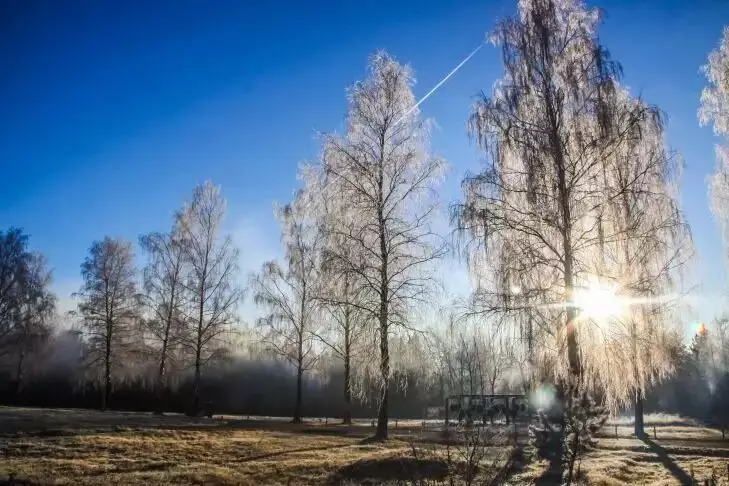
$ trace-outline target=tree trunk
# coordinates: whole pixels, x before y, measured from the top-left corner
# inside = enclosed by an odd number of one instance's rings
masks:
[[[21,344],[21,349],[19,353],[17,366],[16,371],[14,397],[16,404],[20,405],[20,395],[22,387],[23,371],[23,367],[25,355],[25,349]]]
[[[644,429],[644,416],[643,401],[642,394],[640,389],[636,389],[634,396],[634,412],[635,418],[634,422],[635,430],[635,434],[636,438],[640,439],[644,438],[645,434]]]
[[[570,386],[576,388],[578,384],[581,372],[579,356],[579,351],[577,339],[577,332],[575,324],[577,317],[577,310],[574,306],[573,299],[574,289],[572,267],[573,264],[571,246],[569,236],[564,236],[565,254],[565,272],[564,276],[565,294],[567,305],[566,313],[567,351],[570,374]]]
[[[111,352],[112,330],[112,325],[107,322],[107,330],[105,356],[104,381],[102,397],[101,410],[105,411],[109,405],[109,401],[111,388]]]
[[[302,407],[302,396],[303,362],[304,358],[303,353],[303,341],[304,323],[301,321],[298,335],[297,373],[296,398],[293,419],[293,424],[298,424],[302,422],[302,415],[301,411]],[[304,307],[302,298],[302,316]]]
[[[199,414],[201,410],[200,405],[201,405],[200,394],[201,370],[201,353],[199,345],[196,351],[195,365],[194,382],[193,397],[193,401],[191,413],[194,416]]]
[[[177,272],[175,272],[171,288],[171,297],[167,312],[167,317],[161,351],[156,392],[156,409],[155,413],[161,415],[163,412],[163,393],[166,370],[166,359],[168,351],[169,339],[175,307],[175,293],[177,277]]]
[[[204,280],[203,280],[199,297],[198,321],[197,336],[195,363],[194,388],[193,395],[192,415],[198,415],[201,410],[200,384],[201,378],[201,366],[202,340],[204,313],[204,287]]]
[[[351,335],[350,308],[346,304],[344,312],[344,399],[343,422],[346,425],[351,425],[352,422],[351,417]],[[345,274],[345,295],[349,296],[349,280]]]
[[[350,358],[349,351],[346,351],[344,358],[344,402],[343,419],[343,423],[347,425],[351,425],[352,421],[351,416],[351,393],[350,370]]]
[[[378,415],[377,429],[375,435],[375,439],[387,439],[388,435],[388,413],[389,391],[389,373],[390,375],[388,336],[387,319],[387,310],[380,317],[380,355],[381,392]],[[386,307],[386,303],[382,303],[382,307]]]
[[[544,77],[543,82],[546,109],[550,124],[550,141],[552,153],[557,171],[560,208],[562,245],[564,268],[563,278],[565,299],[567,305],[566,314],[567,353],[570,374],[570,386],[575,392],[578,386],[581,369],[579,359],[579,352],[575,322],[577,317],[577,311],[573,304],[574,282],[574,271],[573,250],[571,238],[572,234],[572,228],[570,198],[567,182],[566,166],[562,144],[559,133],[558,109],[556,108],[552,93],[551,79]]]
[[[166,370],[165,366],[166,364],[166,359],[167,337],[165,336],[163,343],[159,366],[156,388],[155,398],[156,402],[156,407],[155,414],[161,415],[163,412],[162,396],[163,392],[165,374]]]
[[[388,433],[389,380],[390,369],[389,356],[389,334],[388,330],[389,292],[389,280],[388,267],[389,259],[387,243],[387,229],[384,214],[384,199],[383,195],[384,181],[383,158],[385,153],[387,126],[385,126],[380,135],[380,157],[378,175],[377,210],[379,237],[379,252],[381,260],[380,273],[380,300],[379,319],[380,341],[380,379],[381,392],[378,415],[377,429],[374,438],[382,440],[387,439]]]
[[[302,364],[300,361],[297,367],[296,399],[294,412],[293,417],[293,423],[298,424],[302,422],[302,391],[303,371]]]

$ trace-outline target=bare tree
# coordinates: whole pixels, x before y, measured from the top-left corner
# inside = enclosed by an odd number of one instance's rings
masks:
[[[729,140],[729,26],[724,28],[719,46],[709,54],[708,63],[703,69],[708,81],[708,86],[702,91],[699,117],[702,125],[711,124],[715,134],[723,137],[725,144],[716,146],[717,164],[715,172],[709,180],[709,192],[711,208],[722,232],[725,247],[729,245],[729,148],[726,144]]]
[[[498,386],[514,363],[507,337],[501,335],[497,326],[492,322],[484,322],[480,319],[465,315],[458,319],[451,315],[448,325],[440,332],[436,332],[434,339],[444,376],[443,378],[449,390],[461,394],[495,394]]]
[[[4,344],[0,348],[0,352],[5,352],[9,349],[3,341],[12,333],[14,323],[18,321],[21,307],[24,282],[28,281],[29,273],[28,263],[32,254],[27,250],[28,238],[20,228],[11,228],[4,232],[0,232],[0,344]]]
[[[351,409],[353,393],[358,394],[360,399],[365,397],[363,383],[365,374],[360,371],[367,369],[371,354],[366,351],[371,342],[372,316],[362,311],[361,306],[373,298],[367,287],[358,283],[359,275],[347,268],[337,264],[339,259],[343,257],[349,262],[355,263],[355,259],[360,258],[359,266],[365,262],[349,238],[341,237],[342,231],[335,233],[327,233],[327,226],[334,225],[352,224],[354,218],[350,215],[343,218],[329,205],[324,187],[326,182],[320,178],[322,174],[309,166],[303,166],[300,176],[306,181],[306,191],[312,214],[319,228],[321,240],[321,269],[320,282],[315,299],[322,323],[321,330],[315,333],[316,338],[338,358],[342,360],[344,377],[343,390],[344,405],[343,420],[344,424],[351,424]]]
[[[184,281],[186,291],[189,295],[186,319],[188,327],[182,344],[194,357],[194,377],[193,400],[191,413],[198,414],[201,410],[201,373],[204,366],[211,360],[221,356],[221,341],[236,320],[236,309],[242,294],[236,283],[238,267],[238,252],[229,236],[220,237],[222,223],[227,205],[220,193],[220,188],[208,181],[195,188],[192,199],[177,215],[180,241],[187,270]]]
[[[171,352],[182,340],[185,322],[183,313],[186,299],[184,281],[185,272],[184,263],[185,253],[177,226],[169,233],[150,233],[140,237],[140,246],[148,253],[149,261],[143,272],[144,293],[141,300],[152,315],[145,322],[145,327],[155,344],[156,359],[158,366],[155,387],[159,407],[161,406],[161,394],[164,387]]]
[[[49,289],[51,281],[51,274],[47,267],[45,258],[41,254],[29,253],[24,263],[26,267],[21,278],[19,307],[12,329],[7,337],[7,342],[16,356],[15,373],[15,395],[19,394],[22,386],[27,356],[40,350],[52,333],[52,324],[51,320],[55,314],[55,305],[56,297]]]
[[[378,325],[379,368],[377,372],[380,390],[376,438],[387,438],[388,412],[388,394],[391,372],[389,340],[397,326],[407,325],[407,315],[410,304],[424,300],[432,282],[429,263],[443,254],[444,246],[430,229],[430,220],[436,206],[432,198],[434,185],[442,175],[445,163],[429,154],[427,125],[420,117],[412,92],[413,76],[410,68],[400,65],[386,53],[380,52],[371,57],[368,79],[353,86],[348,93],[349,105],[348,128],[345,136],[326,136],[321,171],[326,181],[325,190],[336,217],[329,219],[325,232],[346,241],[345,251],[339,252],[333,247],[328,253],[328,262],[342,274],[357,275],[358,294],[375,296],[357,304],[358,308]]]
[[[512,366],[513,362],[509,344],[504,336],[500,336],[493,327],[484,331],[476,331],[474,338],[474,345],[477,351],[480,374],[485,375],[488,381],[490,394],[495,394],[497,390],[497,385],[501,381]]]
[[[575,0],[527,0],[519,3],[519,16],[501,21],[491,39],[501,48],[505,72],[490,96],[484,94],[474,107],[469,128],[490,157],[483,172],[468,177],[463,181],[464,202],[454,208],[454,220],[458,229],[471,238],[466,248],[475,271],[498,273],[476,293],[483,311],[510,314],[530,308],[539,310],[529,318],[547,341],[540,351],[558,353],[565,358],[555,361],[554,379],[566,379],[572,391],[588,381],[584,373],[588,363],[581,362],[576,323],[579,311],[575,303],[575,291],[588,284],[590,276],[598,270],[600,243],[606,236],[600,220],[607,197],[602,177],[610,156],[628,140],[640,139],[641,122],[654,113],[641,103],[619,108],[611,102],[620,70],[598,42],[596,32],[599,14]],[[484,250],[491,250],[497,264],[490,267],[475,267]],[[513,287],[519,287],[521,300],[517,305],[511,297]]]
[[[124,354],[128,349],[137,313],[137,303],[135,281],[134,255],[130,242],[106,237],[104,239],[93,243],[89,255],[82,264],[81,271],[84,282],[77,296],[80,300],[78,311],[87,337],[89,365],[95,366],[101,363],[103,388],[101,410],[105,410],[109,404],[112,382],[112,374],[123,365]]]
[[[306,215],[306,204],[299,193],[292,204],[278,208],[277,214],[282,226],[282,241],[285,252],[285,268],[274,261],[264,263],[259,274],[253,276],[254,302],[267,312],[257,323],[263,332],[263,340],[270,350],[296,367],[297,383],[293,422],[300,423],[302,419],[302,387],[304,373],[312,367],[319,355],[314,338],[316,311],[316,300],[321,270],[321,237],[318,226]]]
[[[364,346],[369,329],[365,316],[357,306],[357,296],[354,292],[357,286],[353,282],[354,275],[345,274],[339,278],[325,273],[323,277],[326,287],[320,295],[316,297],[319,302],[318,307],[329,317],[322,320],[329,325],[320,332],[316,332],[316,338],[342,360],[344,376],[343,395],[344,401],[343,420],[344,424],[351,424],[351,409],[354,385],[353,366],[356,366],[358,360],[363,358]]]

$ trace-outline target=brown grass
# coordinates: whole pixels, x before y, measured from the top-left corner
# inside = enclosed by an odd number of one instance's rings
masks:
[[[73,436],[47,437],[28,436],[9,439],[4,445],[5,459],[0,465],[0,477],[13,475],[39,482],[61,484],[177,484],[186,483],[249,484],[322,484],[335,471],[361,459],[400,457],[408,453],[407,443],[395,440],[384,444],[360,445],[358,438],[321,436],[256,430],[221,430],[195,431],[134,429],[108,433],[96,433]]]
[[[191,419],[177,415],[158,417],[148,414],[62,410],[0,408],[0,473],[0,483],[9,477],[44,484],[96,485],[101,484],[203,484],[275,485],[370,484],[406,481],[415,475],[437,482],[443,478],[444,462],[436,460],[425,461],[413,457],[412,445],[422,437],[414,430],[419,423],[401,423],[388,442],[371,442],[366,440],[372,429],[363,424],[350,428],[320,422],[296,425],[281,421],[243,420],[238,416],[212,419]]]
[[[180,416],[157,417],[147,414],[0,408],[0,481],[12,477],[42,484],[171,484],[310,485],[407,483],[412,476],[427,477],[434,483],[444,478],[443,465],[431,457],[412,457],[417,424],[401,423],[389,442],[369,443],[363,439],[372,431],[367,425],[346,429],[338,425],[310,424],[296,426],[280,421],[248,421],[233,417],[222,419],[190,419]],[[656,425],[658,439],[642,441],[630,437],[630,426],[619,425],[619,438],[614,438],[614,427],[607,426],[596,451],[589,453],[581,463],[581,483],[601,485],[649,484],[654,485],[680,484],[692,475],[701,484],[714,473],[720,484],[729,486],[729,441],[722,441],[718,431],[666,418],[665,425]],[[533,459],[528,449],[521,464],[517,464],[509,480],[510,484],[541,484],[549,463]]]

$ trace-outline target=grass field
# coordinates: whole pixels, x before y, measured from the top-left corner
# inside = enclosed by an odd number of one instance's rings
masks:
[[[0,483],[11,478],[17,484],[288,484],[292,485],[379,484],[410,484],[410,478],[419,475],[432,483],[445,482],[445,472],[437,457],[442,457],[444,446],[437,441],[438,434],[422,435],[419,422],[400,422],[387,443],[371,443],[365,439],[372,431],[365,423],[345,430],[342,426],[316,422],[297,426],[275,420],[244,420],[238,417],[195,419],[175,415],[162,417],[138,413],[0,408]],[[657,417],[652,421],[649,415],[646,428],[652,435],[654,424],[657,438],[643,442],[630,437],[630,423],[616,420],[604,428],[598,450],[587,455],[581,465],[583,483],[609,485],[630,484],[690,484],[692,472],[699,485],[714,472],[718,484],[729,484],[729,441],[722,441],[720,432],[674,417]],[[486,463],[493,466],[489,479],[500,468],[509,475],[496,481],[514,484],[550,484],[549,463],[531,458],[528,447],[521,456],[511,454],[514,442],[504,442],[488,450]],[[413,453],[413,447],[422,447],[432,454]],[[518,460],[509,463],[507,457]]]

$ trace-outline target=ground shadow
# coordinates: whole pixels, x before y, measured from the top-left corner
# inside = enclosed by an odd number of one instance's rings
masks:
[[[648,446],[650,450],[656,454],[667,470],[683,485],[692,485],[693,483],[690,476],[677,464],[670,457],[666,450],[649,438],[643,438],[642,441]]]
[[[354,483],[361,484],[381,484],[385,482],[420,481],[424,480],[437,481],[444,481],[448,476],[449,471],[447,463],[442,460],[406,458],[380,458],[376,459],[364,459],[345,466],[334,473],[326,483],[331,486]]]
[[[518,445],[513,448],[511,453],[504,464],[496,473],[491,482],[491,484],[507,484],[511,478],[515,475],[525,471],[528,461],[524,454],[524,448]]]
[[[539,478],[533,483],[537,486],[556,485],[562,484],[562,479],[564,474],[565,466],[562,453],[563,447],[563,438],[561,433],[555,432],[551,432],[542,446],[537,448],[537,455],[541,458],[549,460],[549,466]]]
[[[17,479],[13,477],[4,479],[0,477],[0,486],[35,486],[41,484],[30,480],[19,478],[21,479]]]

